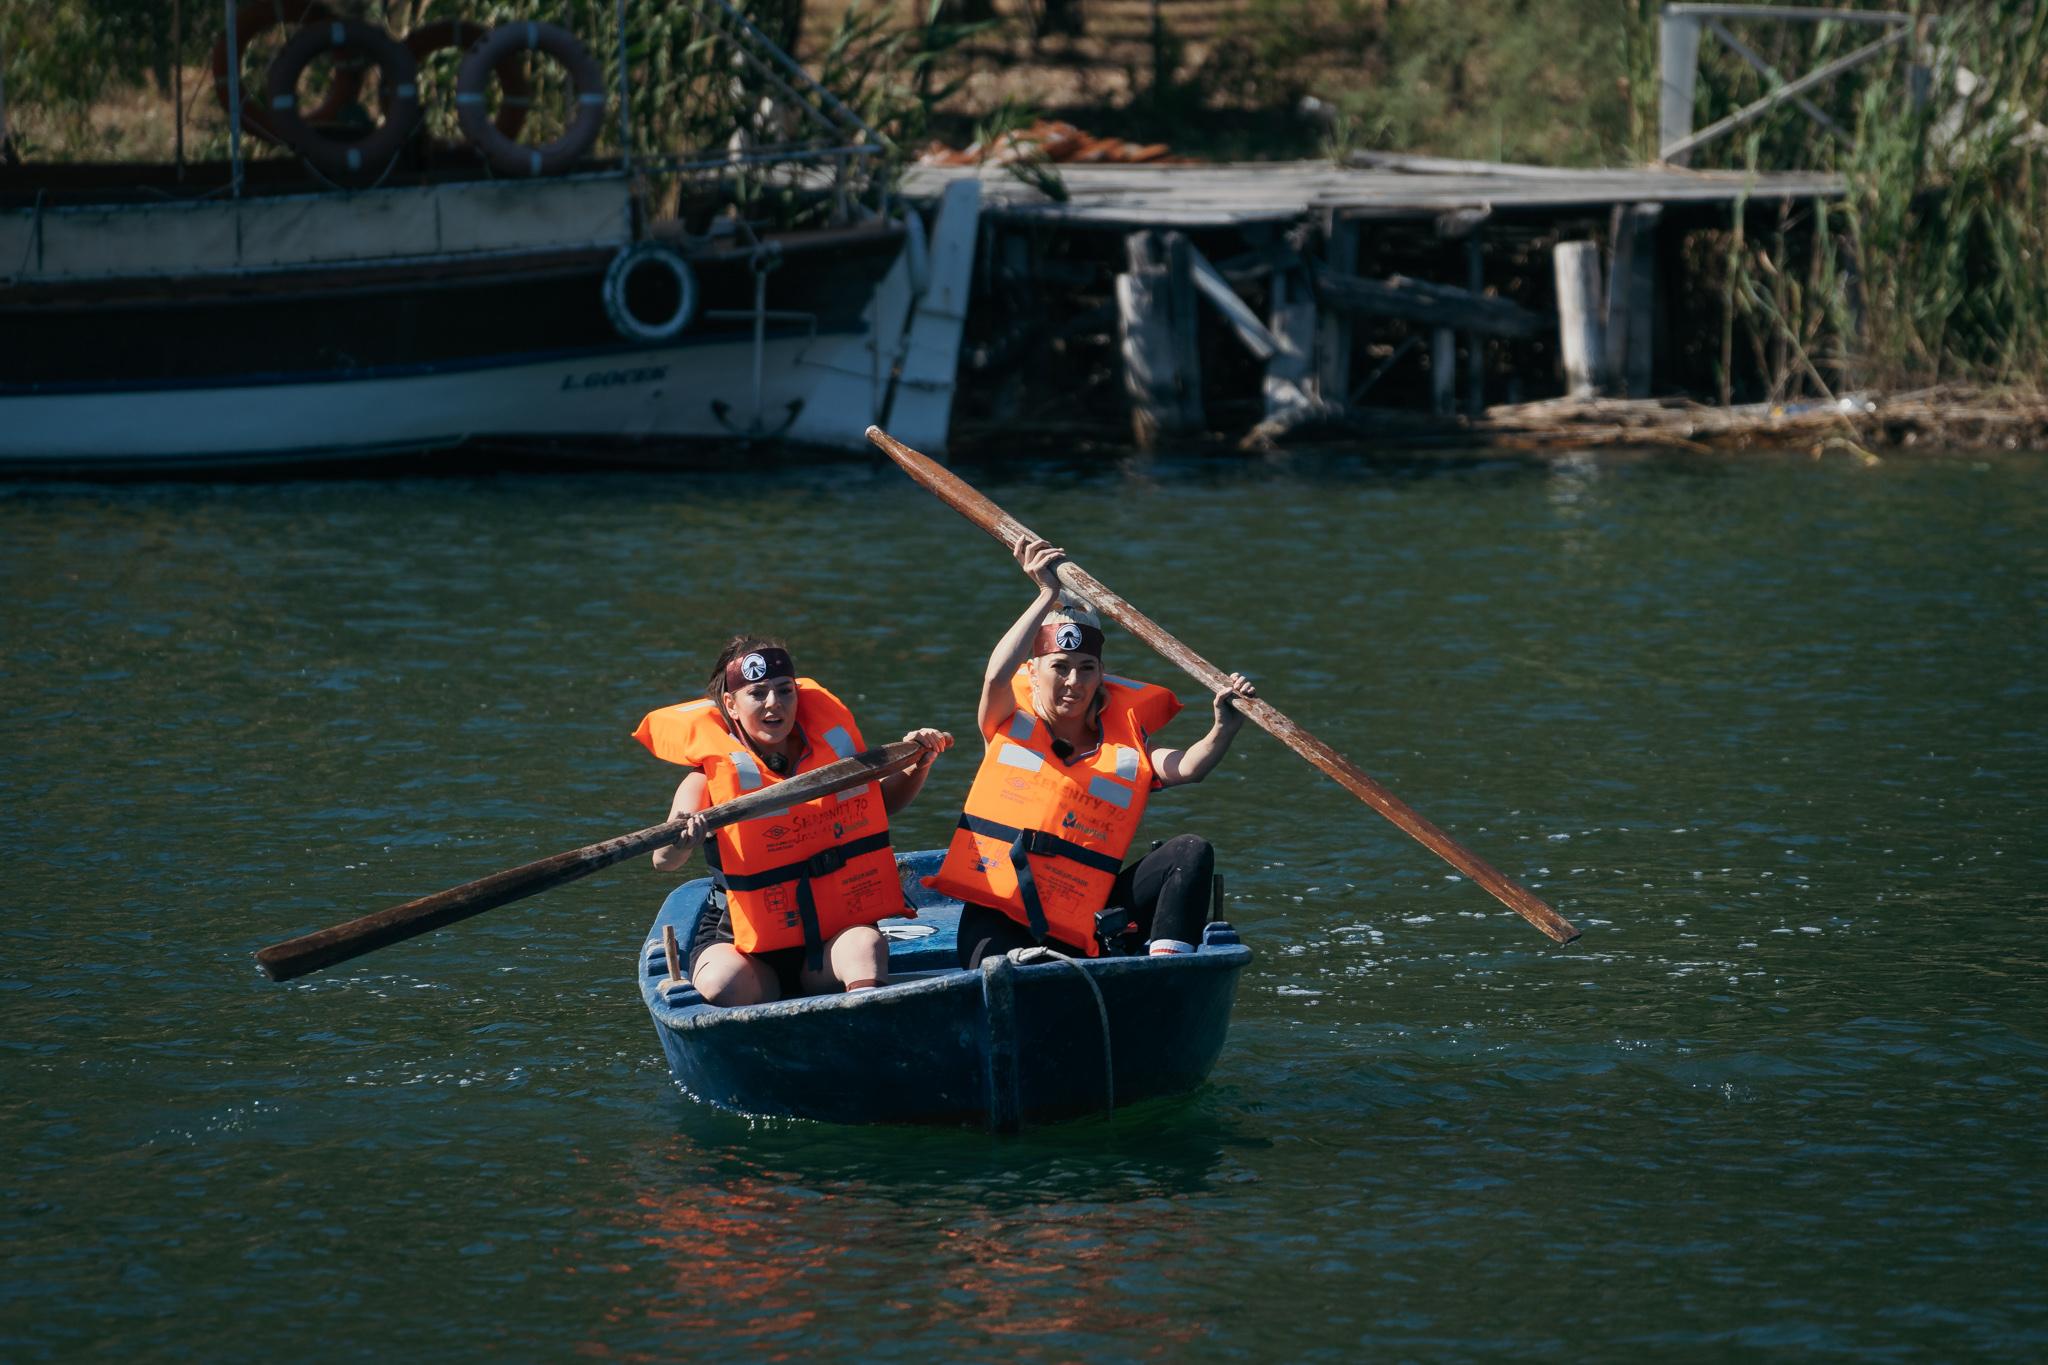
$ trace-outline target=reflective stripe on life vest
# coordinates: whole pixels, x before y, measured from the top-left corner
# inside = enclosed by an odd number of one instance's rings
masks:
[[[878,782],[801,803],[720,829],[705,854],[715,880],[726,891],[737,949],[751,953],[804,945],[809,967],[823,966],[822,945],[845,928],[908,913],[898,878]],[[718,707],[706,699],[650,712],[634,735],[658,757],[703,771],[712,805],[784,780],[765,769],[748,745],[728,728]],[[859,752],[864,746],[850,709],[814,680],[799,677],[796,727],[805,749],[792,774],[806,772]]]
[[[1140,822],[1153,784],[1149,736],[1179,712],[1179,703],[1167,689],[1105,676],[1099,747],[1065,764],[1052,753],[1050,729],[1031,711],[1028,679],[1022,669],[1011,682],[1018,709],[987,736],[988,747],[941,867],[925,884],[962,900],[1001,910],[1041,939],[1051,936],[1097,954],[1093,915],[1103,907]]]

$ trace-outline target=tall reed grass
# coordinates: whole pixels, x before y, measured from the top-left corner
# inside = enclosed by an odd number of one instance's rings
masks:
[[[2039,392],[2048,387],[2048,7],[2031,0],[1989,0],[1937,6],[1914,0],[1915,42],[1843,77],[1814,99],[1850,134],[1844,139],[1788,106],[1693,161],[1754,170],[1819,169],[1840,171],[1849,189],[1843,201],[1783,214],[1758,231],[1753,215],[1739,216],[1723,244],[1721,374],[1725,398],[1738,371],[1760,377],[1768,397],[1836,396],[1846,388],[1904,389],[1950,383]],[[1839,23],[1745,27],[1742,36],[1788,78],[1870,41],[1873,29]],[[1708,39],[1703,45],[1696,127],[1758,98],[1776,84]]]

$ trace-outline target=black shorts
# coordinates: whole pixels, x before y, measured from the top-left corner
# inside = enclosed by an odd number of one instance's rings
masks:
[[[1134,953],[1153,937],[1167,937],[1199,945],[1211,909],[1214,880],[1214,853],[1209,843],[1194,835],[1180,835],[1168,840],[1122,870],[1109,892],[1106,904],[1127,908],[1131,927],[1110,950]],[[1038,942],[1027,927],[1003,911],[969,903],[964,906],[958,929],[958,959],[963,966],[976,967],[983,956]],[[1073,956],[1086,956],[1085,950],[1050,938],[1047,943]]]
[[[735,939],[726,898],[714,892],[700,912],[687,951],[689,976],[695,979],[699,957],[708,949],[719,944],[734,944]],[[751,959],[770,967],[775,973],[781,999],[793,999],[806,993],[801,978],[806,951],[802,945],[748,954]]]

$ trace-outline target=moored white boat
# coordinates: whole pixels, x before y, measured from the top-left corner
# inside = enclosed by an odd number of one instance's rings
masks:
[[[911,209],[886,215],[846,194],[847,167],[878,151],[872,133],[832,100],[846,139],[758,157],[801,179],[805,164],[841,167],[816,190],[831,202],[831,226],[777,232],[716,216],[693,235],[679,221],[649,222],[633,164],[582,160],[567,174],[498,179],[476,159],[394,170],[368,188],[325,187],[290,162],[220,163],[173,178],[168,167],[0,166],[0,469],[60,474],[327,461],[498,440],[601,453],[624,444],[660,451],[694,442],[770,441],[865,452],[864,427],[883,421],[943,445],[978,212],[977,186],[946,197],[929,226]],[[681,164],[715,176],[746,166],[715,157]],[[743,26],[726,39],[758,47],[767,41]]]

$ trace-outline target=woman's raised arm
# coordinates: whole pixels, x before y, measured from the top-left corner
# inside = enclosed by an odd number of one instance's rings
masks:
[[[1041,591],[998,643],[990,657],[976,718],[984,735],[991,733],[1009,719],[1016,709],[1010,683],[1015,671],[1026,659],[1038,626],[1058,599],[1059,583],[1054,571],[1064,556],[1063,551],[1036,537],[1024,537],[1012,551],[1020,567]]]

